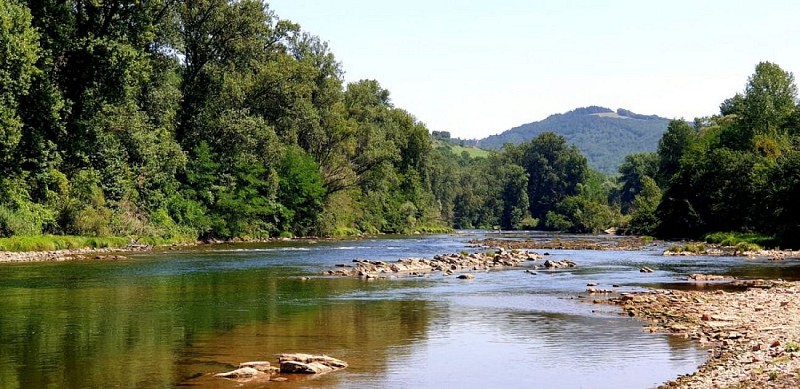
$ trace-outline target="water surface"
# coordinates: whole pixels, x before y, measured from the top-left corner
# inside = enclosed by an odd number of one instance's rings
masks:
[[[597,282],[603,289],[619,283],[619,290],[636,290],[648,286],[675,285],[678,276],[698,272],[790,278],[798,273],[794,262],[769,263],[739,259],[663,257],[659,245],[636,251],[549,251],[553,259],[573,259],[580,267],[564,271],[531,275],[519,269],[476,273],[476,279],[468,281],[434,275],[429,277],[364,281],[357,279],[318,276],[324,271],[357,258],[393,260],[403,257],[426,257],[466,249],[466,240],[486,235],[480,231],[460,234],[417,237],[388,237],[364,240],[223,245],[132,255],[125,261],[9,264],[0,265],[0,386],[4,388],[167,387],[183,386],[233,388],[239,384],[212,376],[248,360],[274,360],[274,354],[285,352],[324,353],[350,362],[350,368],[320,377],[267,384],[283,387],[455,387],[646,388],[688,372],[704,362],[707,352],[680,338],[642,332],[642,322],[622,316],[614,309],[585,301],[586,282]],[[638,273],[641,265],[658,269],[654,274]],[[312,275],[306,282],[298,277]]]

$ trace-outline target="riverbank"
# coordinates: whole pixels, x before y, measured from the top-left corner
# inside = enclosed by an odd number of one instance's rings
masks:
[[[358,240],[381,235],[383,234],[359,234],[328,237],[279,237],[256,239],[245,239],[241,238],[202,240],[185,236],[169,239],[154,237],[140,237],[136,238],[122,237],[91,237],[48,235],[5,238],[0,238],[0,263],[60,261],[93,259],[100,260],[109,259],[113,260],[124,259],[124,253],[139,252],[162,248],[188,247],[221,244],[258,243],[293,242],[313,242],[325,240]],[[428,235],[452,232],[452,229],[427,227],[413,232],[413,235]]]
[[[140,252],[152,250],[154,246],[148,245],[129,245],[124,247],[112,248],[94,248],[88,247],[84,248],[41,251],[11,252],[7,251],[0,251],[0,263],[42,262],[53,261],[82,260],[90,259],[101,260],[116,260],[125,259],[124,253]]]
[[[648,330],[652,332],[665,332],[695,340],[709,349],[709,360],[694,373],[663,384],[662,388],[794,388],[800,387],[800,326],[796,323],[800,314],[800,282],[767,281],[750,284],[758,286],[740,292],[712,291],[673,291],[657,290],[619,296],[608,301],[622,307],[627,314],[648,322]]]

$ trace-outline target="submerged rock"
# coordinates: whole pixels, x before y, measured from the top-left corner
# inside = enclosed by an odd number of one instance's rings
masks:
[[[266,372],[276,372],[278,369],[272,366],[269,362],[265,361],[252,361],[240,363],[239,368],[253,368],[259,371]]]
[[[230,378],[235,379],[250,378],[266,374],[264,372],[252,367],[243,367],[227,372],[215,374],[216,377]]]

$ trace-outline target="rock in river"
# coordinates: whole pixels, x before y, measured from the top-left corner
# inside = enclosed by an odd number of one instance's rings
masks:
[[[282,377],[273,377],[273,374],[320,374],[342,369],[348,366],[346,362],[324,355],[298,354],[280,354],[278,357],[279,368],[270,365],[270,363],[265,361],[259,361],[245,362],[240,364],[238,369],[227,372],[217,374],[214,376],[237,380],[243,382],[266,379],[276,381],[281,380]]]
[[[321,374],[348,367],[347,363],[338,359],[330,357],[324,355],[320,356],[307,354],[283,354],[279,355],[280,373],[305,374]]]

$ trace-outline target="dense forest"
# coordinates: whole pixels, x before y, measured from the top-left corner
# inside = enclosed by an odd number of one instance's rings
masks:
[[[591,169],[585,156],[560,135],[545,131],[529,141],[490,154],[452,146],[445,131],[433,134],[410,113],[393,105],[389,92],[373,79],[344,83],[342,67],[324,41],[303,31],[298,24],[280,18],[262,0],[136,1],[40,0],[0,2],[0,169],[0,237],[38,236],[47,234],[130,238],[164,242],[184,240],[427,232],[456,228],[544,229],[593,233],[615,225],[633,233],[692,238],[711,231],[758,231],[783,237],[798,236],[798,207],[791,200],[797,196],[800,168],[797,134],[800,118],[792,76],[771,63],[760,63],[743,93],[724,102],[719,116],[701,119],[692,126],[683,121],[672,121],[656,153],[630,154],[613,177]]]
[[[756,66],[755,72],[748,80],[744,91],[722,102],[719,115],[697,119],[693,126],[681,121],[672,121],[655,154],[640,154],[628,156],[620,169],[624,198],[630,199],[633,216],[632,231],[672,238],[697,237],[717,231],[764,234],[773,238],[770,243],[796,247],[800,242],[800,166],[800,111],[797,104],[797,88],[792,74],[769,62],[762,62]]]

